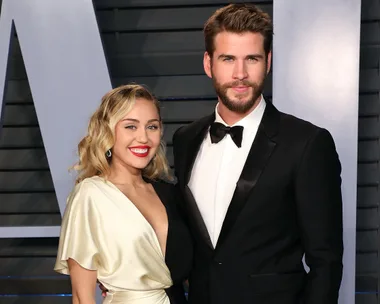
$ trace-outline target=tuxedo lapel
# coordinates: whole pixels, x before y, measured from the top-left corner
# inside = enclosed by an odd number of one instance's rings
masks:
[[[186,148],[184,170],[184,185],[187,185],[190,179],[194,163],[201,145],[205,137],[210,125],[215,119],[215,113],[204,118],[197,122],[193,127],[189,129],[190,136],[188,140],[187,139],[188,144]]]
[[[184,191],[187,203],[187,209],[189,214],[191,214],[191,219],[195,229],[198,230],[199,234],[200,235],[202,240],[206,243],[209,248],[209,249],[214,250],[210,236],[199,209],[197,204],[191,191],[189,187],[186,184]]]
[[[206,226],[199,210],[198,206],[188,185],[195,160],[201,145],[206,135],[210,125],[215,119],[215,113],[202,119],[189,128],[186,138],[186,147],[181,147],[183,157],[182,166],[180,169],[182,177],[179,181],[186,199],[186,207],[191,222],[199,233],[199,234],[208,247],[213,250],[213,246]]]
[[[255,186],[272,153],[276,145],[274,140],[274,136],[277,132],[279,120],[279,113],[272,104],[267,103],[265,111],[257,133],[249,153],[245,164],[236,186],[233,196],[223,223],[216,247],[216,251],[220,248],[235,223],[238,216],[245,205],[249,194]]]

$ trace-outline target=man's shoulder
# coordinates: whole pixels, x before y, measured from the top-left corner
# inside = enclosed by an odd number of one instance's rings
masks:
[[[279,126],[280,132],[283,132],[292,136],[301,137],[306,137],[306,138],[315,136],[316,134],[327,130],[322,127],[315,124],[311,122],[293,115],[279,111],[280,115],[280,124]]]
[[[279,143],[289,146],[296,150],[298,149],[302,150],[313,142],[318,143],[318,145],[328,145],[332,146],[335,145],[334,140],[330,132],[326,128],[317,125],[311,122],[293,115],[281,112],[279,113],[279,125],[277,137]]]
[[[211,115],[207,115],[188,124],[180,127],[176,130],[173,136],[173,142],[177,142],[179,139],[179,141],[183,138],[188,138],[199,131],[199,129],[204,127],[210,120]]]
[[[175,182],[171,180],[161,178],[157,178],[159,179],[151,180],[149,182],[158,187],[164,188],[165,189],[170,190],[174,188],[175,188]]]

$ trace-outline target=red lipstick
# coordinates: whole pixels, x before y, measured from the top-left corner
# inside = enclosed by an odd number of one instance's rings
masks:
[[[150,147],[145,145],[141,145],[143,146],[135,146],[127,148],[131,151],[131,153],[134,155],[138,157],[145,157],[149,155]]]

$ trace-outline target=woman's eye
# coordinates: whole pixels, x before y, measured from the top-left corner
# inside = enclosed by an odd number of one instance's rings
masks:
[[[149,128],[147,129],[153,130],[157,130],[159,127],[156,125],[151,125],[147,127]]]
[[[124,128],[129,129],[133,130],[136,129],[136,126],[132,125],[129,125]]]

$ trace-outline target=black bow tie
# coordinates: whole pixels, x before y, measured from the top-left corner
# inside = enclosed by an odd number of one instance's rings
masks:
[[[241,147],[242,137],[244,127],[242,126],[237,126],[231,127],[223,125],[222,123],[215,122],[211,125],[210,130],[211,143],[217,143],[221,141],[226,135],[226,134],[230,134],[230,135],[236,146],[240,148]]]

